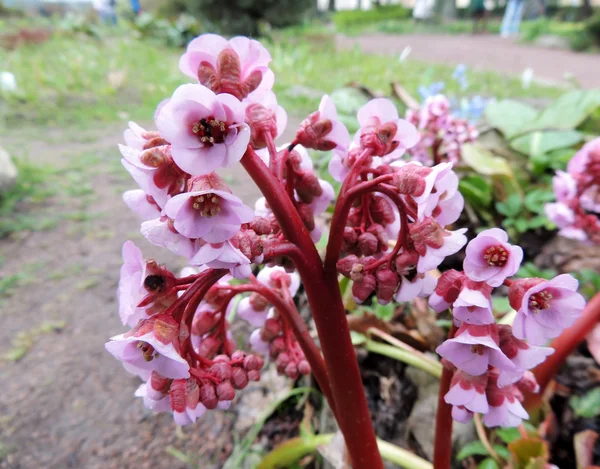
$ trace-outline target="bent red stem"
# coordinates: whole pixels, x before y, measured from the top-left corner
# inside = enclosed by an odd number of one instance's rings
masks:
[[[535,394],[529,393],[525,393],[525,398],[524,405],[529,410],[539,406],[545,389],[566,359],[586,337],[600,320],[600,293],[597,293],[588,303],[582,314],[573,326],[563,331],[562,334],[551,342],[550,346],[554,348],[555,352],[546,359],[547,360],[534,369],[533,372],[540,387],[539,393]]]
[[[434,459],[433,463],[435,469],[450,469],[451,465],[452,441],[452,429],[453,425],[452,412],[452,406],[445,402],[444,397],[450,388],[453,372],[450,368],[444,366],[440,383],[440,388],[438,396],[438,406],[436,418],[436,422],[434,446]],[[448,335],[448,340],[453,337],[456,329],[453,325]]]
[[[354,469],[383,469],[383,464],[372,425],[359,369],[351,339],[335,270],[325,273],[318,253],[291,200],[280,195],[286,190],[260,159],[253,150],[249,149],[241,160],[242,164],[260,189],[279,223],[286,238],[297,246],[303,256],[296,265],[303,282],[318,332],[337,413],[337,420],[344,437]]]

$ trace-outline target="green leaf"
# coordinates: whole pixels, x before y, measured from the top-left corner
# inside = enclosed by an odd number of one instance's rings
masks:
[[[519,218],[514,220],[514,226],[518,232],[523,233],[527,231],[529,227],[528,220],[523,218]]]
[[[517,151],[530,156],[534,155],[547,153],[558,149],[569,148],[583,141],[585,136],[580,132],[569,130],[571,131],[535,131],[514,139],[510,142],[510,146]]]
[[[509,300],[507,296],[493,296],[492,298],[493,310],[498,313],[506,313],[512,310],[512,308],[510,305]]]
[[[367,340],[365,336],[362,334],[355,331],[350,331],[351,338],[352,344],[356,346],[364,344]]]
[[[497,175],[503,175],[513,177],[512,171],[507,161],[503,158],[495,156],[488,150],[480,144],[475,143],[473,144],[467,144],[462,146],[462,158],[473,170],[482,175],[486,175],[490,176]]]
[[[498,444],[494,444],[496,445],[493,445],[493,448],[499,456],[506,460],[510,460],[510,451],[504,446]]]
[[[495,460],[491,458],[487,458],[477,465],[478,469],[499,469],[499,467]]]
[[[377,303],[374,308],[374,314],[379,318],[385,321],[389,321],[393,318],[396,307],[394,303],[389,303],[386,305],[382,305]]]
[[[538,118],[530,124],[530,128],[535,129],[542,129],[546,128],[571,130],[577,127],[591,114],[600,107],[600,90],[575,90],[567,92],[561,96],[540,113]]]
[[[460,192],[471,205],[478,207],[487,207],[491,204],[492,198],[492,190],[490,184],[483,178],[474,174],[473,176],[467,176],[460,180],[459,185]]]
[[[458,460],[462,460],[470,456],[479,455],[483,456],[487,456],[490,454],[480,441],[474,441],[469,443],[468,443],[460,450],[456,456]]]
[[[508,138],[518,134],[526,130],[537,117],[539,113],[533,108],[525,104],[516,101],[506,100],[489,103],[485,109],[485,115],[487,120],[490,125],[498,129]]]
[[[525,207],[530,211],[536,213],[544,213],[544,207],[546,203],[554,201],[556,197],[553,191],[548,189],[536,189],[526,194],[524,201]]]
[[[504,202],[496,202],[496,208],[499,213],[506,216],[510,218],[514,218],[518,216],[521,212],[522,208],[522,199],[520,195],[516,193],[512,193]]]
[[[582,396],[573,396],[570,401],[571,406],[578,417],[591,418],[600,415],[600,387],[597,387]]]
[[[547,461],[548,455],[548,450],[547,445],[542,439],[536,438],[523,438],[511,442],[508,446],[511,456],[511,463],[510,467],[516,469],[523,469],[528,468],[533,469],[539,466],[540,461]]]

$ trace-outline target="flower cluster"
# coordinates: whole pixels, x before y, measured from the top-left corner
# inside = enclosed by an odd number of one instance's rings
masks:
[[[522,248],[509,244],[507,234],[500,229],[494,228],[482,232],[468,244],[462,272],[450,270],[443,273],[429,301],[431,307],[439,313],[451,307],[456,330],[454,336],[438,347],[437,351],[449,366],[456,368],[449,391],[445,397],[447,403],[453,405],[453,418],[459,421],[468,421],[475,412],[483,414],[483,421],[488,426],[517,426],[528,416],[521,404],[523,390],[536,391],[537,385],[529,370],[543,362],[554,350],[544,346],[549,339],[556,337],[580,315],[586,302],[577,291],[578,283],[572,276],[565,274],[548,281],[537,278],[509,280],[519,269],[523,256]],[[510,304],[517,312],[512,326],[496,323],[491,298],[493,289],[507,284]]]
[[[439,94],[427,98],[419,110],[407,109],[406,119],[415,125],[420,134],[419,142],[407,151],[410,157],[427,165],[448,161],[456,164],[460,162],[462,146],[466,143],[474,142],[478,136],[478,130],[466,119],[452,115],[450,102],[446,96]]]
[[[557,202],[546,205],[545,210],[549,219],[558,226],[560,235],[592,244],[600,244],[600,138],[596,138],[583,146],[575,155],[568,164],[566,172],[559,170],[553,180],[553,187]]]

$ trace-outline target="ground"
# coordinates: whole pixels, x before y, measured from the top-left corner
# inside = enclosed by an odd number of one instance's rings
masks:
[[[373,34],[354,37],[337,36],[337,45],[348,48],[358,45],[362,51],[369,53],[382,53],[399,56],[405,48],[410,47],[410,58],[424,62],[449,64],[462,63],[477,70],[495,71],[508,75],[517,76],[530,67],[537,79],[550,84],[564,85],[573,78],[583,88],[600,88],[600,77],[596,71],[598,62],[598,54],[577,53],[572,51],[543,48],[530,45],[516,44],[510,39],[506,39],[496,35],[461,35],[453,36],[406,34],[408,35],[397,35]]]
[[[0,366],[3,388],[0,397],[0,469],[125,468],[150,468],[157,469],[194,467],[202,453],[201,468],[221,467],[223,455],[231,449],[230,433],[236,419],[235,412],[211,412],[195,425],[178,430],[169,416],[151,414],[133,394],[140,381],[127,373],[104,349],[103,344],[111,336],[124,331],[118,320],[115,293],[121,261],[119,248],[127,238],[139,242],[147,256],[155,256],[173,269],[183,267],[182,261],[152,247],[141,239],[138,220],[124,207],[120,194],[134,185],[120,165],[115,143],[122,141],[123,123],[98,125],[85,131],[29,126],[25,123],[1,143],[12,153],[26,155],[34,162],[57,168],[51,180],[62,189],[47,199],[30,214],[43,220],[50,214],[61,213],[52,228],[41,231],[19,231],[0,241],[2,293],[0,300]],[[434,49],[431,37],[378,37],[339,39],[341,46],[357,39],[364,50],[397,53],[410,44],[416,59],[457,63],[462,62],[509,73],[520,73],[525,66],[533,66],[542,78],[557,81],[561,79],[558,69],[572,71],[585,86],[599,86],[598,76],[591,73],[591,66],[570,69],[561,61],[568,53],[543,50],[529,56],[531,50],[492,38],[476,39],[477,43],[487,45],[475,50],[472,38],[437,38]],[[228,176],[235,182],[235,193],[251,204],[257,195],[257,189],[238,172]],[[178,451],[189,456],[190,464],[172,456]],[[297,119],[290,119],[290,129],[299,123]],[[18,209],[27,214],[29,207],[21,205]],[[382,38],[387,46],[381,49]]]

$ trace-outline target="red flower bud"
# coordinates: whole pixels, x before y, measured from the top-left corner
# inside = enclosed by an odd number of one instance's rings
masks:
[[[200,396],[199,401],[208,409],[215,409],[218,403],[218,399],[214,385],[210,383],[205,383],[200,388]]]
[[[276,116],[271,110],[257,103],[252,103],[246,107],[246,123],[251,127],[251,134],[250,145],[255,149],[265,148],[267,144],[266,135],[270,134],[273,140],[275,140],[277,133]]]
[[[377,271],[376,275],[377,281],[377,289],[376,293],[378,299],[381,304],[386,304],[390,302],[399,285],[400,280],[397,274],[389,268],[384,268]]]
[[[244,389],[247,385],[249,380],[247,374],[243,369],[239,367],[235,367],[233,370],[231,381],[234,388],[237,389]]]
[[[230,379],[232,374],[232,370],[229,364],[224,362],[217,362],[209,367],[208,372],[219,379],[224,380]]]
[[[311,373],[311,368],[307,360],[301,360],[298,364],[298,370],[300,374],[307,375]]]
[[[272,229],[269,220],[263,217],[256,217],[250,222],[249,227],[258,234],[259,236],[271,234]]]
[[[361,252],[365,256],[369,256],[374,254],[378,252],[379,241],[375,235],[371,233],[366,232],[361,234],[358,238],[358,246]]]
[[[311,231],[315,229],[315,222],[313,209],[310,205],[302,203],[297,203],[297,210],[299,214],[302,221],[308,230]]]
[[[285,374],[290,378],[294,380],[298,378],[299,376],[299,372],[298,367],[295,363],[291,362],[290,361],[285,368]]]
[[[357,264],[359,260],[356,255],[349,255],[337,261],[337,265],[336,263],[337,271],[346,277],[350,277],[353,267]]]
[[[361,281],[354,281],[352,288],[352,292],[357,302],[361,303],[367,299],[375,289],[376,285],[376,279],[374,275],[370,274],[364,274]]]
[[[247,374],[249,381],[251,381],[256,382],[260,380],[260,371],[258,370],[251,370],[247,372]]]
[[[234,399],[235,395],[235,391],[230,381],[226,380],[218,384],[216,389],[216,393],[219,401],[230,401]]]

